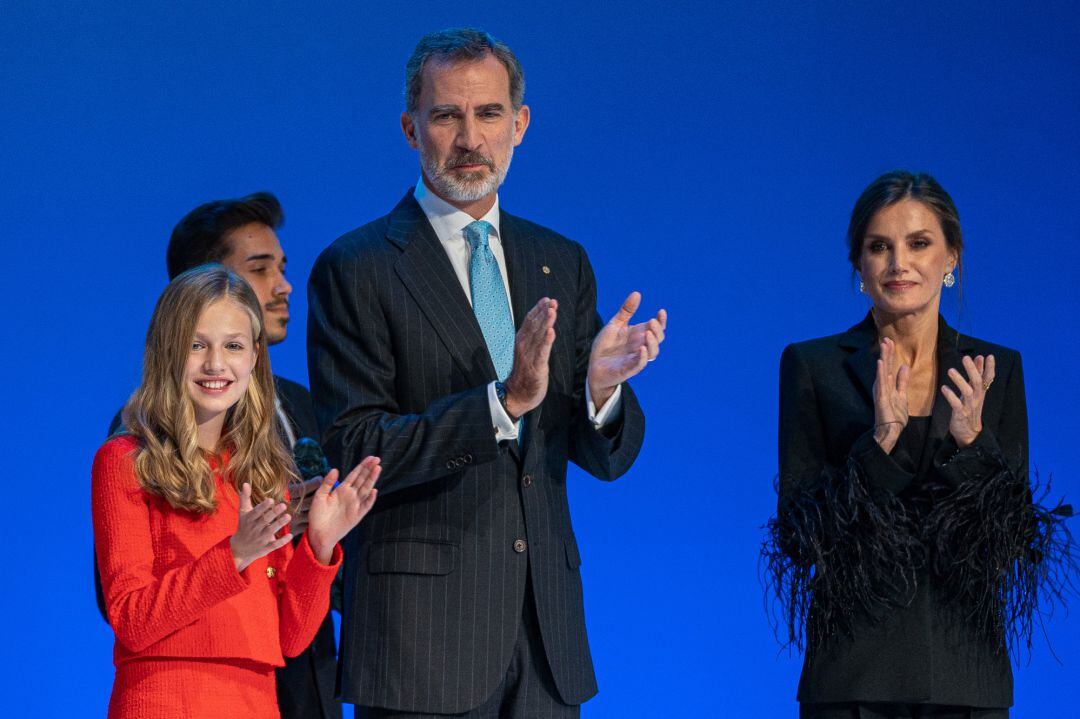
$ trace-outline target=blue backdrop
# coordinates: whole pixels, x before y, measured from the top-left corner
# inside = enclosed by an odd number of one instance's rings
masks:
[[[1080,20],[1073,4],[778,2],[580,4],[551,3],[116,3],[4,2],[0,15],[0,232],[9,307],[5,323],[3,436],[7,438],[9,550],[3,592],[7,622],[2,693],[10,716],[102,716],[110,691],[112,635],[93,607],[88,469],[113,413],[137,382],[145,324],[165,280],[164,247],[175,220],[199,202],[268,188],[282,198],[288,219],[281,233],[295,290],[289,339],[271,352],[276,372],[305,381],[305,282],[314,257],[336,236],[387,211],[418,176],[417,159],[399,134],[403,65],[417,38],[429,29],[479,24],[511,44],[524,64],[533,121],[502,192],[503,207],[582,241],[598,274],[601,313],[608,317],[631,288],[643,290],[645,311],[666,306],[672,319],[661,359],[635,382],[649,421],[645,448],[629,476],[612,485],[573,475],[571,501],[583,553],[588,623],[602,690],[584,716],[792,716],[800,659],[780,650],[766,621],[756,568],[761,526],[773,510],[778,356],[785,343],[842,330],[862,318],[867,304],[852,285],[843,239],[851,204],[864,185],[885,170],[901,166],[935,173],[959,205],[968,245],[962,308],[947,300],[946,317],[963,330],[1024,352],[1034,465],[1076,503],[1080,498],[1076,411],[1078,221]],[[1045,626],[1061,664],[1039,636],[1029,664],[1017,668],[1017,717],[1061,715],[1069,701],[1060,686],[1080,670],[1080,621],[1059,613]]]

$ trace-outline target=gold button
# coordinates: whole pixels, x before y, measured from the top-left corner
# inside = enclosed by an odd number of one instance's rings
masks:
[[[266,574],[268,578],[274,578],[276,571],[274,567],[267,567],[266,570]]]
[[[550,269],[547,265],[542,266],[542,268],[543,274],[550,274],[551,270]]]

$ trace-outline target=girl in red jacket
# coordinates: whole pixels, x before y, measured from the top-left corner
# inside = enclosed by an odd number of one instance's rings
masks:
[[[340,540],[361,520],[375,501],[379,459],[368,456],[336,488],[337,470],[329,472],[311,500],[308,529],[293,548],[286,486],[299,478],[276,428],[275,397],[257,297],[244,281],[221,266],[209,265],[181,274],[167,287],[156,306],[147,335],[142,382],[123,411],[127,433],[111,439],[96,454],[92,475],[92,507],[96,546],[110,623],[114,629],[116,675],[109,710],[109,717],[171,718],[212,717],[278,717],[273,669],[308,646],[328,608],[330,584],[341,562]]]

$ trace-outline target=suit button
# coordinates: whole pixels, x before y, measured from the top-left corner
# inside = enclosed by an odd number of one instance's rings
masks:
[[[521,539],[514,540],[513,547],[514,551],[518,553],[522,553],[526,551],[527,546],[525,541]]]
[[[451,459],[446,462],[446,468],[449,469],[453,469],[455,468],[455,464],[453,459]]]
[[[466,464],[471,464],[473,460],[472,454],[468,453],[464,456],[464,460]]]
[[[531,475],[525,474],[522,479],[522,483],[525,488],[529,488],[532,484],[532,480]]]
[[[276,571],[274,567],[267,567],[266,570],[266,576],[271,579],[275,577]]]

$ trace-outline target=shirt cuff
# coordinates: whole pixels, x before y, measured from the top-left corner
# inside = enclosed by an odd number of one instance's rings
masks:
[[[500,442],[506,440],[516,440],[519,434],[518,423],[514,422],[507,413],[499,400],[495,387],[496,382],[491,382],[488,386],[488,394],[489,404],[496,441]]]
[[[595,429],[599,429],[620,419],[622,415],[621,384],[616,387],[613,393],[598,412],[593,402],[588,382],[586,378],[585,391],[587,402],[588,417]]]

